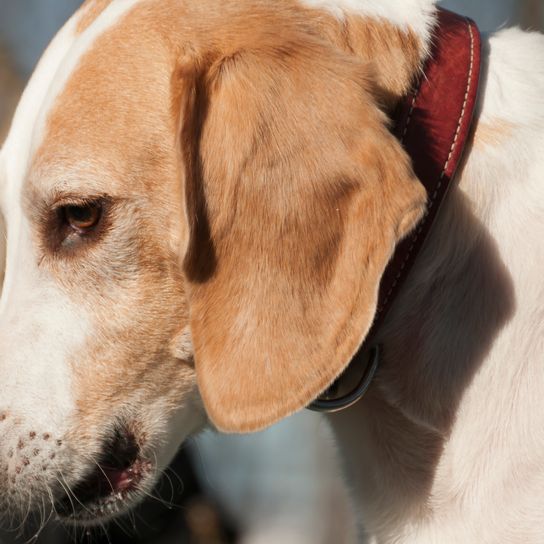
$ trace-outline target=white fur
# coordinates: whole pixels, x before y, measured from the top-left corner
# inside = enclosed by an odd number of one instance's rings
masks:
[[[110,28],[140,0],[117,0],[101,13],[93,25],[81,35],[77,36],[75,30],[80,14],[72,17],[51,43],[38,65],[25,91],[15,114],[13,124],[0,156],[0,165],[4,156],[10,156],[10,160],[6,162],[5,183],[0,189],[16,195],[20,193],[29,159],[41,142],[43,128],[47,115],[56,99],[66,84],[81,58],[98,37]],[[10,194],[6,194],[1,200],[7,201]]]
[[[33,461],[24,472],[21,487],[31,489],[37,476],[44,480],[56,481],[56,465],[50,462],[48,471],[44,472],[41,456],[32,457],[26,450],[29,446],[29,434],[52,437],[40,442],[40,451],[61,456],[61,451],[55,441],[61,439],[70,428],[75,407],[70,363],[91,333],[87,318],[62,290],[54,279],[39,267],[40,259],[32,239],[30,226],[23,212],[21,198],[23,185],[27,180],[31,158],[42,141],[46,117],[81,57],[97,37],[120,18],[137,0],[119,0],[104,12],[92,29],[77,38],[75,30],[78,17],[73,17],[57,35],[42,58],[19,103],[10,132],[0,155],[0,210],[2,217],[0,237],[1,294],[0,305],[0,415],[7,416],[1,430],[3,439],[0,445],[0,456],[6,460],[9,451],[20,451],[8,465],[8,476],[27,457]],[[75,458],[72,451],[72,459],[66,461],[65,476],[76,481],[86,469],[86,464],[72,465]],[[4,220],[9,226],[7,240],[3,226]],[[16,448],[20,440],[25,443],[25,448]]]
[[[109,5],[85,31],[69,49],[63,59],[48,89],[47,94],[42,102],[41,110],[36,123],[39,128],[38,133],[39,135],[43,129],[48,113],[51,109],[55,100],[62,90],[78,65],[85,52],[88,51],[97,38],[114,25],[141,0],[116,0]],[[34,145],[35,149],[39,143],[39,138]]]
[[[414,31],[426,43],[434,20],[435,6],[435,0],[308,0],[299,0],[302,4],[311,8],[328,10],[337,17],[341,19],[347,14],[357,15],[374,18],[384,19],[404,29]]]
[[[3,279],[0,306],[0,411],[25,415],[20,428],[14,427],[3,442],[3,454],[29,426],[41,432],[60,434],[65,430],[65,418],[73,409],[68,371],[63,361],[69,351],[73,350],[83,339],[79,326],[73,327],[76,311],[50,278],[43,277],[38,267],[35,252],[30,241],[28,224],[22,214],[20,198],[22,185],[26,175],[35,120],[58,65],[74,39],[73,22],[69,22],[59,33],[43,57],[19,104],[10,133],[0,156],[0,199],[2,215],[10,225],[8,240],[2,231],[2,248],[10,264],[2,271]],[[61,299],[60,311],[53,316],[48,315],[47,306],[55,303]],[[47,403],[52,391],[56,391],[57,405]],[[53,331],[63,331],[60,337]]]
[[[22,211],[20,199],[32,154],[40,145],[46,118],[56,98],[62,90],[81,57],[97,38],[139,0],[118,0],[102,13],[92,28],[76,39],[75,28],[78,17],[73,17],[57,35],[42,58],[23,95],[15,115],[11,130],[0,156],[0,200],[2,213],[10,225],[7,242],[7,262],[0,303],[0,331],[24,343],[26,360],[34,361],[33,370],[40,366],[40,361],[54,369],[62,367],[66,352],[72,352],[78,341],[72,340],[64,342],[62,337],[39,335],[24,342],[33,323],[42,320],[50,324],[52,330],[65,330],[68,335],[83,328],[85,320],[78,308],[72,306],[50,278],[44,277],[38,266],[39,260],[30,242],[30,231]],[[67,380],[60,380],[57,384],[58,391],[67,394],[71,388]],[[58,352],[59,363],[53,366],[46,356]],[[2,342],[0,356],[8,356],[8,343]],[[18,317],[16,324],[7,325],[16,308]],[[3,387],[10,383],[10,377],[6,376],[0,381]],[[54,342],[57,349],[41,343],[39,338],[46,342]],[[29,398],[33,398],[33,392],[27,388]],[[76,335],[81,342],[85,335]],[[7,397],[3,393],[0,397],[5,402]],[[54,312],[48,312],[48,307],[55,308]],[[36,386],[41,386],[40,381],[35,379]],[[28,315],[28,321],[19,317]],[[61,402],[61,411],[67,407]]]
[[[542,542],[544,483],[544,374],[541,367],[544,348],[544,283],[544,223],[544,37],[508,29],[487,40],[476,136],[458,185],[448,197],[432,234],[380,333],[386,357],[368,399],[331,419],[347,455],[362,516],[375,542],[400,544]],[[0,410],[13,407],[40,425],[51,424],[62,430],[62,416],[70,411],[69,375],[60,362],[68,351],[74,351],[88,332],[85,320],[37,266],[19,199],[31,152],[38,146],[44,117],[86,48],[136,1],[119,0],[106,10],[73,48],[72,22],[61,32],[40,65],[20,105],[10,136],[0,157],[0,205],[9,222],[8,265],[0,307]],[[328,9],[341,18],[346,12],[381,18],[415,31],[425,42],[434,7],[430,0],[303,0],[307,6]],[[55,393],[55,407],[41,414],[31,402],[35,399],[46,405],[44,389],[26,387],[26,380],[48,385]],[[496,143],[478,138],[486,126],[496,131]],[[61,328],[67,332],[51,346],[51,331]],[[46,310],[52,302],[61,309],[52,321]],[[30,332],[37,323],[45,323],[36,334]],[[46,364],[55,368],[46,374]]]
[[[387,356],[374,387],[373,397],[379,408],[367,401],[332,419],[355,474],[362,513],[375,542],[423,544],[542,542],[544,483],[544,374],[541,367],[544,348],[544,285],[541,278],[544,265],[544,36],[513,29],[501,31],[485,41],[483,85],[474,146],[468,150],[468,160],[456,187],[448,197],[430,239],[379,335]],[[494,128],[496,141],[480,140],[479,135]]]
[[[0,314],[0,352],[2,359],[9,359],[9,365],[2,365],[0,372],[0,405],[11,412],[21,414],[39,429],[45,429],[59,432],[57,422],[66,420],[73,408],[70,373],[66,362],[82,345],[89,332],[85,318],[78,309],[56,285],[53,279],[42,273],[36,266],[37,257],[30,243],[29,226],[22,217],[19,223],[11,222],[9,245],[19,248],[10,258],[8,270],[13,266],[17,271],[17,281],[3,292],[3,305]],[[54,390],[56,403],[48,402]],[[53,305],[57,311],[50,312]]]
[[[56,36],[42,57],[34,73],[25,90],[17,108],[9,134],[3,147],[0,151],[0,204],[5,217],[14,210],[7,202],[16,199],[21,190],[21,185],[27,170],[36,120],[59,66],[75,39],[74,29],[76,21],[72,18]]]

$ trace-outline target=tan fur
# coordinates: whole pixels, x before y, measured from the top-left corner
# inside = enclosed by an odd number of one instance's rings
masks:
[[[424,47],[419,38],[413,33],[409,31],[404,31],[387,22],[363,20],[359,17],[349,16],[346,20],[346,25],[350,48],[357,57],[366,61],[370,64],[373,75],[372,79],[378,90],[378,94],[382,99],[385,105],[390,108],[395,105],[399,98],[407,94],[422,67],[422,59],[425,55]]]
[[[194,218],[186,268],[190,285],[191,325],[200,390],[210,416],[221,430],[246,431],[262,428],[307,404],[338,375],[359,345],[373,318],[378,282],[395,242],[411,227],[422,211],[424,197],[397,142],[384,128],[383,119],[369,97],[363,67],[308,36],[285,28],[279,44],[271,31],[279,25],[274,21],[269,33],[264,28],[261,37],[236,32],[240,45],[234,44],[193,79],[181,121],[186,133],[181,143],[187,167],[188,215]]]
[[[328,13],[310,10],[307,15],[321,34],[344,51],[355,54],[357,58],[366,63],[374,91],[381,105],[391,111],[398,99],[407,93],[422,66],[422,61],[425,57],[425,49],[419,37],[409,30],[405,31],[383,20],[373,20],[347,14],[343,22]]]
[[[93,333],[83,354],[77,354],[72,362],[76,380],[80,419],[90,438],[97,433],[122,406],[132,405],[136,411],[160,398],[173,409],[194,385],[194,372],[190,357],[180,360],[169,352],[169,343],[187,323],[184,283],[178,258],[182,200],[175,151],[175,126],[170,114],[170,61],[166,47],[163,55],[156,55],[156,36],[147,36],[139,31],[141,20],[136,12],[131,25],[114,28],[101,37],[69,81],[47,121],[47,135],[34,160],[26,191],[28,206],[35,209],[37,203],[42,203],[44,211],[65,194],[78,197],[108,195],[112,202],[111,227],[99,243],[63,254],[52,254],[44,240],[39,239],[41,231],[36,224],[36,236],[45,258],[43,262],[75,300],[93,317]],[[127,50],[138,51],[133,55],[126,55]]]
[[[516,128],[515,124],[501,119],[496,119],[486,123],[479,123],[475,131],[474,138],[474,146],[479,149],[482,149],[486,147],[498,147],[505,143],[513,134]]]
[[[76,27],[76,33],[83,33],[86,29],[90,27],[100,14],[110,5],[112,0],[85,0],[85,1],[80,10],[81,14]]]
[[[56,484],[59,468],[69,485],[81,483],[121,422],[136,434],[144,459],[161,458],[154,466],[164,468],[182,439],[203,423],[202,406],[195,394],[197,378],[209,414],[218,427],[235,431],[257,429],[308,403],[341,370],[368,329],[374,310],[378,280],[395,242],[409,230],[424,209],[423,194],[404,152],[388,131],[384,109],[390,110],[420,66],[426,50],[412,37],[380,23],[347,17],[341,21],[286,0],[148,0],[136,4],[120,2],[74,44],[69,24],[37,78],[30,87],[0,160],[7,187],[1,194],[10,242],[2,308],[2,372],[0,510],[15,505],[23,514],[65,494]],[[541,354],[542,324],[542,148],[544,78],[538,70],[544,43],[541,37],[507,29],[484,42],[484,80],[475,122],[481,124],[433,230],[375,339],[383,348],[379,369],[365,401],[331,418],[346,452],[366,529],[374,541],[403,543],[540,542],[543,426]],[[49,232],[59,200],[101,197],[108,205],[98,236],[65,247]],[[54,465],[43,466],[26,455],[23,443],[38,432],[56,457]],[[389,17],[397,6],[407,20],[419,20],[422,39],[433,12],[407,18],[407,0],[387,4]],[[119,501],[116,513],[135,504],[134,496]],[[148,476],[141,490],[150,489],[153,478]],[[45,131],[38,112],[47,112]]]
[[[379,278],[394,246],[423,212],[424,194],[412,172],[406,155],[385,127],[386,122],[372,98],[375,69],[321,39],[306,11],[290,4],[272,8],[261,2],[224,2],[220,14],[204,3],[161,2],[139,4],[117,25],[97,40],[69,81],[48,120],[46,139],[34,162],[27,191],[29,202],[43,201],[45,207],[65,192],[86,196],[107,194],[113,202],[112,225],[103,241],[73,256],[82,262],[75,270],[44,252],[47,263],[70,293],[76,285],[108,285],[107,298],[89,308],[100,333],[87,350],[94,362],[74,365],[80,389],[81,418],[101,420],[117,399],[126,399],[136,388],[141,394],[179,397],[186,371],[175,363],[154,364],[169,359],[163,350],[186,326],[189,310],[200,388],[213,423],[224,430],[245,431],[264,427],[308,403],[339,374],[359,345],[373,318]],[[348,46],[363,51],[375,29],[374,23],[366,37],[350,29]],[[187,309],[179,264],[186,248]],[[140,390],[144,375],[155,385],[149,390]],[[81,303],[97,298],[80,288]],[[397,84],[389,92],[400,92]]]

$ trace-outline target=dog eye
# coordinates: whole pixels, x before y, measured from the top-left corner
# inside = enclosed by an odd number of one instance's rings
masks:
[[[62,207],[62,214],[65,224],[78,233],[84,233],[93,229],[99,222],[102,215],[102,205],[98,202],[92,202],[79,205],[68,205]]]

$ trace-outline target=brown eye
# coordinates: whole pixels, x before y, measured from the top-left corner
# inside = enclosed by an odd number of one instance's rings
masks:
[[[95,202],[81,205],[72,205],[64,206],[62,210],[65,222],[74,230],[80,232],[85,232],[94,228],[98,223],[102,214],[102,207],[100,203]]]

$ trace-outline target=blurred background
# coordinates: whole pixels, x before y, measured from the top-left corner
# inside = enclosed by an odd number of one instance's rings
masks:
[[[191,441],[182,451],[156,490],[156,498],[148,500],[134,516],[111,528],[108,536],[99,531],[89,535],[85,531],[75,534],[51,526],[37,540],[32,538],[32,525],[23,536],[0,533],[0,544],[35,542],[39,544],[57,544],[77,542],[145,543],[154,544],[225,544],[231,542],[250,544],[348,544],[360,541],[351,511],[348,489],[343,483],[339,461],[326,423],[315,414],[305,413],[294,417],[266,432],[247,437],[224,437],[208,433]],[[41,53],[55,32],[80,4],[80,0],[0,0],[0,145],[3,140],[19,96]],[[483,31],[489,32],[505,26],[519,25],[528,29],[544,29],[544,0],[444,0],[439,3],[445,7],[468,15],[477,21]]]

